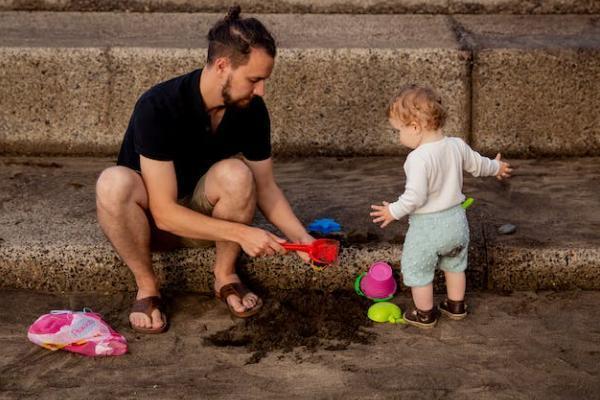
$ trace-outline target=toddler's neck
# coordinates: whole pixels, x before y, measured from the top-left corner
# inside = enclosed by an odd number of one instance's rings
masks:
[[[422,132],[422,134],[423,138],[419,144],[419,146],[427,143],[431,143],[436,142],[441,140],[445,137],[441,129],[433,131],[431,131],[427,130]]]

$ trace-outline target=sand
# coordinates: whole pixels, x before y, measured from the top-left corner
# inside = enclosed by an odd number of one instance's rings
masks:
[[[600,292],[573,291],[557,292],[473,293],[469,295],[470,315],[465,321],[441,320],[436,328],[426,332],[408,326],[370,323],[366,317],[368,303],[347,292],[286,292],[266,294],[265,311],[254,321],[232,321],[223,305],[212,298],[195,294],[173,293],[166,294],[171,324],[169,331],[161,335],[137,335],[126,326],[131,293],[109,296],[94,294],[51,295],[25,291],[0,291],[0,399],[133,399],[137,398],[176,399],[293,399],[297,398],[326,399],[533,399],[591,399],[600,397],[600,310]],[[100,312],[110,324],[125,335],[129,342],[129,353],[121,357],[87,358],[61,351],[52,353],[27,341],[26,330],[36,317],[52,309],[81,309],[84,305]],[[211,338],[243,338],[239,342],[211,344]],[[409,304],[409,298],[403,295],[393,300],[403,308]]]

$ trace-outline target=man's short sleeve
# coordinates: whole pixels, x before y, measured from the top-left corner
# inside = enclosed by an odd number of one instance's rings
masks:
[[[157,105],[148,99],[141,99],[138,103],[135,108],[133,120],[134,140],[135,151],[139,154],[151,159],[163,161],[169,161],[175,159],[174,148],[174,141],[171,136],[172,125],[163,117],[168,114],[165,110],[161,111]]]
[[[251,161],[261,161],[271,157],[271,137],[270,120],[268,110],[262,98],[256,97],[246,113],[247,123],[246,127],[242,126],[240,130],[243,136],[244,145],[242,152],[245,158]]]

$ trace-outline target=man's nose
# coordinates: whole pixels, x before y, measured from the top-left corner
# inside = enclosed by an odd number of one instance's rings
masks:
[[[253,94],[259,96],[263,97],[265,93],[265,85],[264,81],[260,80],[262,81],[257,82],[254,87]]]

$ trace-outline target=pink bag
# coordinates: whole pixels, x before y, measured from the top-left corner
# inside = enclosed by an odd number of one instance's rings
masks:
[[[84,307],[83,312],[76,312],[68,310],[55,310],[38,318],[28,329],[28,337],[30,341],[40,346],[53,351],[61,349],[89,356],[100,356],[121,355],[127,352],[127,343],[125,338],[110,327],[106,322],[102,320],[100,315]]]

